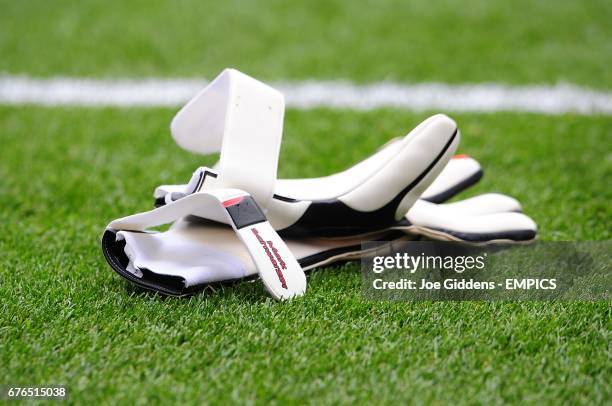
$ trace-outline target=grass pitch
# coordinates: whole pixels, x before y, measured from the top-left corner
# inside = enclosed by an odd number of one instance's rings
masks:
[[[66,384],[74,401],[152,402],[231,401],[349,402],[362,401],[455,402],[604,403],[610,399],[610,303],[382,303],[362,300],[358,264],[319,270],[310,276],[308,296],[282,305],[268,299],[260,282],[212,290],[188,299],[166,299],[134,289],[111,271],[100,254],[99,237],[106,223],[116,217],[150,208],[152,188],[160,183],[183,181],[196,165],[213,163],[214,157],[204,159],[179,150],[168,136],[167,124],[174,111],[152,110],[0,108],[2,232],[0,239],[0,382],[11,384]],[[485,178],[473,192],[500,191],[515,195],[539,224],[543,240],[610,239],[610,156],[604,147],[612,117],[550,117],[509,113],[488,115],[454,114],[463,132],[462,150],[480,159],[486,171]],[[343,169],[394,136],[402,135],[425,115],[387,110],[363,113],[316,110],[307,112],[288,111],[280,168],[281,176],[316,176]]]
[[[612,398],[610,353],[611,303],[401,303],[363,301],[357,264],[323,269],[309,276],[309,292],[304,298],[281,304],[268,299],[260,282],[207,291],[188,299],[161,298],[133,288],[108,268],[98,245],[103,228],[111,219],[151,208],[153,188],[158,184],[186,181],[195,167],[214,163],[215,157],[202,158],[179,150],[167,134],[173,109],[115,109],[0,107],[0,385],[67,385],[73,403],[191,403],[241,401],[256,403],[454,403],[609,404]],[[0,1],[0,72],[38,76],[74,75],[100,77],[183,76],[211,77],[229,65],[265,80],[302,79],[347,79],[359,82],[393,79],[398,81],[489,82],[520,84],[569,82],[604,89],[612,88],[612,8],[606,0],[580,1],[371,1],[249,2],[233,0],[207,4],[196,0],[131,2]],[[452,114],[464,134],[460,150],[475,156],[485,167],[484,181],[461,197],[491,190],[516,196],[539,225],[542,240],[597,240],[610,239],[612,162],[610,150],[611,117],[498,113],[490,114]],[[403,135],[427,115],[394,110],[359,112],[321,110],[287,112],[280,170],[282,177],[320,176],[341,170],[366,156],[393,136]]]
[[[359,81],[378,81],[386,79],[405,81],[536,83],[568,82],[599,88],[612,88],[612,9],[609,0],[524,0],[502,1],[480,0],[440,0],[436,1],[370,0],[355,2],[343,0],[272,1],[227,0],[220,2],[193,0],[152,0],[109,3],[103,0],[83,1],[76,5],[70,0],[36,0],[20,1],[0,0],[0,71],[38,75],[111,76],[194,76],[211,78],[227,66],[234,66],[261,80],[298,79],[349,79]]]

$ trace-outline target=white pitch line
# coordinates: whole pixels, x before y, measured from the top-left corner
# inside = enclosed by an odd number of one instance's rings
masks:
[[[491,83],[479,84],[461,84],[427,83],[407,84],[387,82],[360,85],[345,81],[318,81],[310,80],[299,82],[283,82],[271,84],[285,95],[287,104],[289,108],[307,109],[320,107],[328,108],[367,110],[384,107],[392,107],[419,111],[430,110],[469,112],[515,111],[554,114],[572,113],[612,115],[612,91],[598,91],[569,84],[524,86],[512,86]],[[63,78],[40,79],[24,76],[0,75],[0,104],[17,105],[28,104],[50,106],[66,105],[87,106],[156,106],[177,107],[182,105],[207,84],[206,80],[188,79],[158,79],[126,80]]]

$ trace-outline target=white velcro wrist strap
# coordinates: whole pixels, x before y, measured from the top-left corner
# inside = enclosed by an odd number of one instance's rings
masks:
[[[277,166],[282,136],[284,111],[284,97],[280,92],[234,69],[226,69],[179,111],[171,123],[172,135],[178,145],[187,150],[202,154],[220,152],[218,187],[225,188],[237,188],[249,191],[261,207],[265,208],[273,195],[277,176]]]
[[[114,220],[106,227],[113,230],[145,232],[149,228],[170,223],[183,217],[191,215],[207,218],[230,224],[249,253],[268,292],[277,300],[281,300],[304,294],[306,289],[306,276],[291,251],[270,224],[253,198],[244,191],[236,189],[216,189],[208,191],[195,193],[156,209]]]

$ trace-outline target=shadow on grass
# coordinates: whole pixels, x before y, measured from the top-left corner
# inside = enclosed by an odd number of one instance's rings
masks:
[[[191,298],[209,298],[218,301],[236,301],[253,304],[260,304],[265,302],[271,298],[266,291],[261,281],[256,274],[250,277],[238,280],[219,282],[205,285],[201,289],[185,295],[179,296],[166,295],[162,293],[144,288],[123,279],[125,291],[131,296],[139,298],[155,299],[165,303],[168,300],[185,300]],[[349,264],[358,264],[356,261],[345,260],[326,266],[315,268],[305,271],[308,279],[312,277],[314,273],[319,274],[326,271],[333,272],[341,270],[341,272],[360,272],[359,265],[353,268],[345,266]]]
[[[160,301],[187,299],[197,297],[203,297],[212,298],[216,300],[227,300],[247,302],[254,304],[265,302],[268,297],[263,286],[258,278],[255,277],[246,279],[209,284],[202,287],[202,289],[185,295],[179,296],[166,295],[152,290],[146,289],[124,280],[124,287],[126,292],[132,296],[149,299],[154,298]]]

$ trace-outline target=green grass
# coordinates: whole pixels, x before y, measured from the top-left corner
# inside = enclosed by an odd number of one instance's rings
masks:
[[[0,384],[66,384],[74,402],[124,402],[153,403],[240,400],[290,402],[481,403],[609,403],[612,398],[610,352],[610,302],[576,303],[411,303],[374,302],[362,300],[358,266],[329,267],[310,276],[307,296],[281,305],[268,299],[260,282],[212,290],[188,299],[167,299],[144,293],[128,285],[106,265],[99,248],[99,237],[108,220],[150,208],[152,188],[159,183],[184,181],[197,165],[214,163],[214,157],[203,158],[178,150],[167,133],[171,110],[0,108],[0,225]],[[487,176],[472,193],[494,190],[512,194],[523,202],[526,212],[538,221],[542,240],[597,240],[610,239],[612,160],[608,146],[612,117],[551,116],[506,114],[454,114],[463,132],[462,150],[480,159]],[[339,170],[366,156],[390,137],[401,135],[426,116],[394,110],[363,112],[313,110],[288,112],[279,174],[285,177],[321,175]]]
[[[319,0],[303,2],[230,0],[219,2],[192,0],[170,1],[162,0],[110,2],[100,0],[79,2],[38,0],[20,1],[1,0],[0,8],[0,71],[37,75],[128,76],[213,76],[226,66],[233,66],[262,79],[350,79],[360,81],[379,81],[383,79],[410,81],[549,83],[564,81],[600,88],[612,88],[612,3],[606,0],[510,1],[473,0],[463,1],[432,1],[372,0],[361,2]]]
[[[153,188],[159,184],[186,181],[196,166],[214,163],[215,157],[200,157],[178,150],[168,135],[168,123],[175,111],[163,109],[0,108],[0,385],[67,385],[73,403],[190,403],[240,401],[255,403],[450,403],[609,404],[612,399],[611,302],[540,303],[380,302],[363,300],[358,264],[327,268],[311,274],[307,296],[281,305],[268,299],[260,282],[213,289],[188,299],[163,298],[139,291],[110,270],[98,247],[103,228],[111,219],[151,208]],[[364,2],[317,0],[306,2],[182,1],[0,1],[0,72],[41,76],[73,75],[99,77],[185,76],[210,78],[229,65],[265,80],[348,79],[360,82],[391,80],[403,81],[494,82],[517,84],[569,82],[601,89],[612,89],[612,7],[609,1],[427,1],[371,0]],[[487,172],[482,182],[463,196],[494,190],[516,196],[538,224],[542,241],[610,240],[612,227],[612,154],[609,150],[612,116],[497,114],[453,114],[464,134],[460,150],[479,159]],[[364,112],[315,110],[287,112],[280,171],[282,177],[320,176],[343,169],[418,123],[426,115],[395,110]]]

